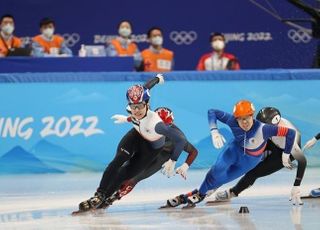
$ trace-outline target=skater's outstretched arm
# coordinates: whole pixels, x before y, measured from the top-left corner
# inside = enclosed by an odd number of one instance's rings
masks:
[[[144,85],[144,87],[150,90],[151,89],[157,84],[163,84],[164,82],[164,78],[162,74],[157,74],[156,77],[153,78],[147,81]]]
[[[212,142],[215,148],[219,149],[223,147],[225,142],[226,142],[225,138],[220,134],[218,128],[217,124],[217,120],[221,121],[221,122],[226,124],[230,127],[233,128],[231,127],[237,126],[237,124],[234,117],[230,114],[219,110],[214,109],[210,109],[209,111],[208,109],[208,118],[209,126],[212,138]]]
[[[303,147],[303,151],[306,149],[312,148],[320,138],[320,133],[318,133],[318,134],[306,142],[306,143]]]

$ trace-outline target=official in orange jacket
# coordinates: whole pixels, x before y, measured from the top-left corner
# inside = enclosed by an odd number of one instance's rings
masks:
[[[32,45],[33,55],[39,57],[49,56],[60,57],[72,56],[72,52],[66,45],[63,37],[59,35],[55,35],[54,33],[55,29],[55,23],[52,19],[48,18],[45,18],[40,21],[40,30],[41,34],[34,37],[33,37],[32,41]]]
[[[137,68],[141,65],[142,57],[141,59],[141,54],[135,42],[131,40],[132,28],[132,26],[130,22],[125,20],[125,21],[120,22],[118,26],[118,30],[119,36],[109,42],[106,51],[107,56],[132,56],[134,59],[135,67]]]
[[[147,36],[149,40],[150,44],[150,47],[142,51],[141,55],[143,60],[142,67],[143,71],[148,72],[165,72],[173,70],[174,60],[174,53],[171,51],[167,49],[163,48],[162,43],[163,45],[163,34],[161,29],[157,27],[152,27],[148,32]]]
[[[240,69],[240,65],[237,58],[232,54],[224,52],[225,46],[225,38],[223,34],[221,33],[214,33],[210,35],[210,40],[213,51],[209,53],[203,55],[200,59],[197,66],[197,70],[201,71],[208,70],[206,71],[217,70],[238,70]]]
[[[4,57],[7,56],[10,50],[16,48],[20,48],[24,45],[23,44],[20,38],[16,37],[13,33],[15,28],[14,18],[12,15],[6,14],[1,17],[0,22],[0,57]]]

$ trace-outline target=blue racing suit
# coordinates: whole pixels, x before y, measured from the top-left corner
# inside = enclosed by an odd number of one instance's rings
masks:
[[[286,138],[284,153],[290,154],[295,138],[295,130],[285,127],[270,125],[262,123],[255,119],[253,125],[249,131],[245,131],[239,126],[235,117],[228,113],[213,109],[208,110],[208,119],[211,130],[217,129],[216,121],[218,120],[224,123],[230,127],[233,134],[234,138],[224,149],[219,155],[216,162],[208,172],[199,190],[200,195],[205,196],[208,191],[216,189],[222,185],[231,181],[241,176],[256,166],[261,160],[268,139],[273,136],[285,136]]]

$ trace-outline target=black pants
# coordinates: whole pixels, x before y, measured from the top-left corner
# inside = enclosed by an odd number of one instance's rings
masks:
[[[273,142],[269,140],[267,144],[266,151],[272,152],[261,162],[254,168],[244,175],[240,180],[234,187],[230,189],[236,196],[249,187],[253,185],[256,179],[266,176],[278,171],[284,167],[282,163],[282,157],[283,149],[276,146]],[[295,185],[300,185],[301,180],[303,176],[306,165],[306,161],[304,155],[295,156],[295,158],[291,155],[290,156],[291,161],[296,158],[298,162],[297,178],[301,179],[295,181]]]
[[[140,173],[151,164],[158,154],[162,149],[153,149],[150,143],[141,136],[135,129],[131,129],[121,140],[117,148],[117,152],[115,158],[113,159],[105,170],[99,186],[98,191],[103,192],[108,197],[114,193],[120,186],[124,181],[130,178],[134,177]]]
[[[161,169],[163,164],[170,159],[170,153],[169,153],[166,151],[161,151],[156,158],[147,169],[140,173],[132,179],[132,182],[135,184],[142,180],[147,178],[151,176],[157,172]]]
[[[163,164],[170,159],[170,157],[173,151],[174,145],[171,140],[166,139],[165,145],[163,148],[157,155],[149,165],[148,167],[144,168],[145,169],[138,174],[124,183],[125,187],[127,185],[134,186],[140,181],[145,179],[151,176],[160,170]],[[118,171],[121,173],[121,171],[125,170],[125,167],[120,167],[122,168]]]

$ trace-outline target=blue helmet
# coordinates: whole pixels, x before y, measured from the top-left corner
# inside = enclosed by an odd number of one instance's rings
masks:
[[[126,98],[127,96],[128,104],[138,104],[144,102],[148,103],[148,102],[150,98],[150,94],[149,89],[146,88],[141,85],[132,85],[127,91]]]

